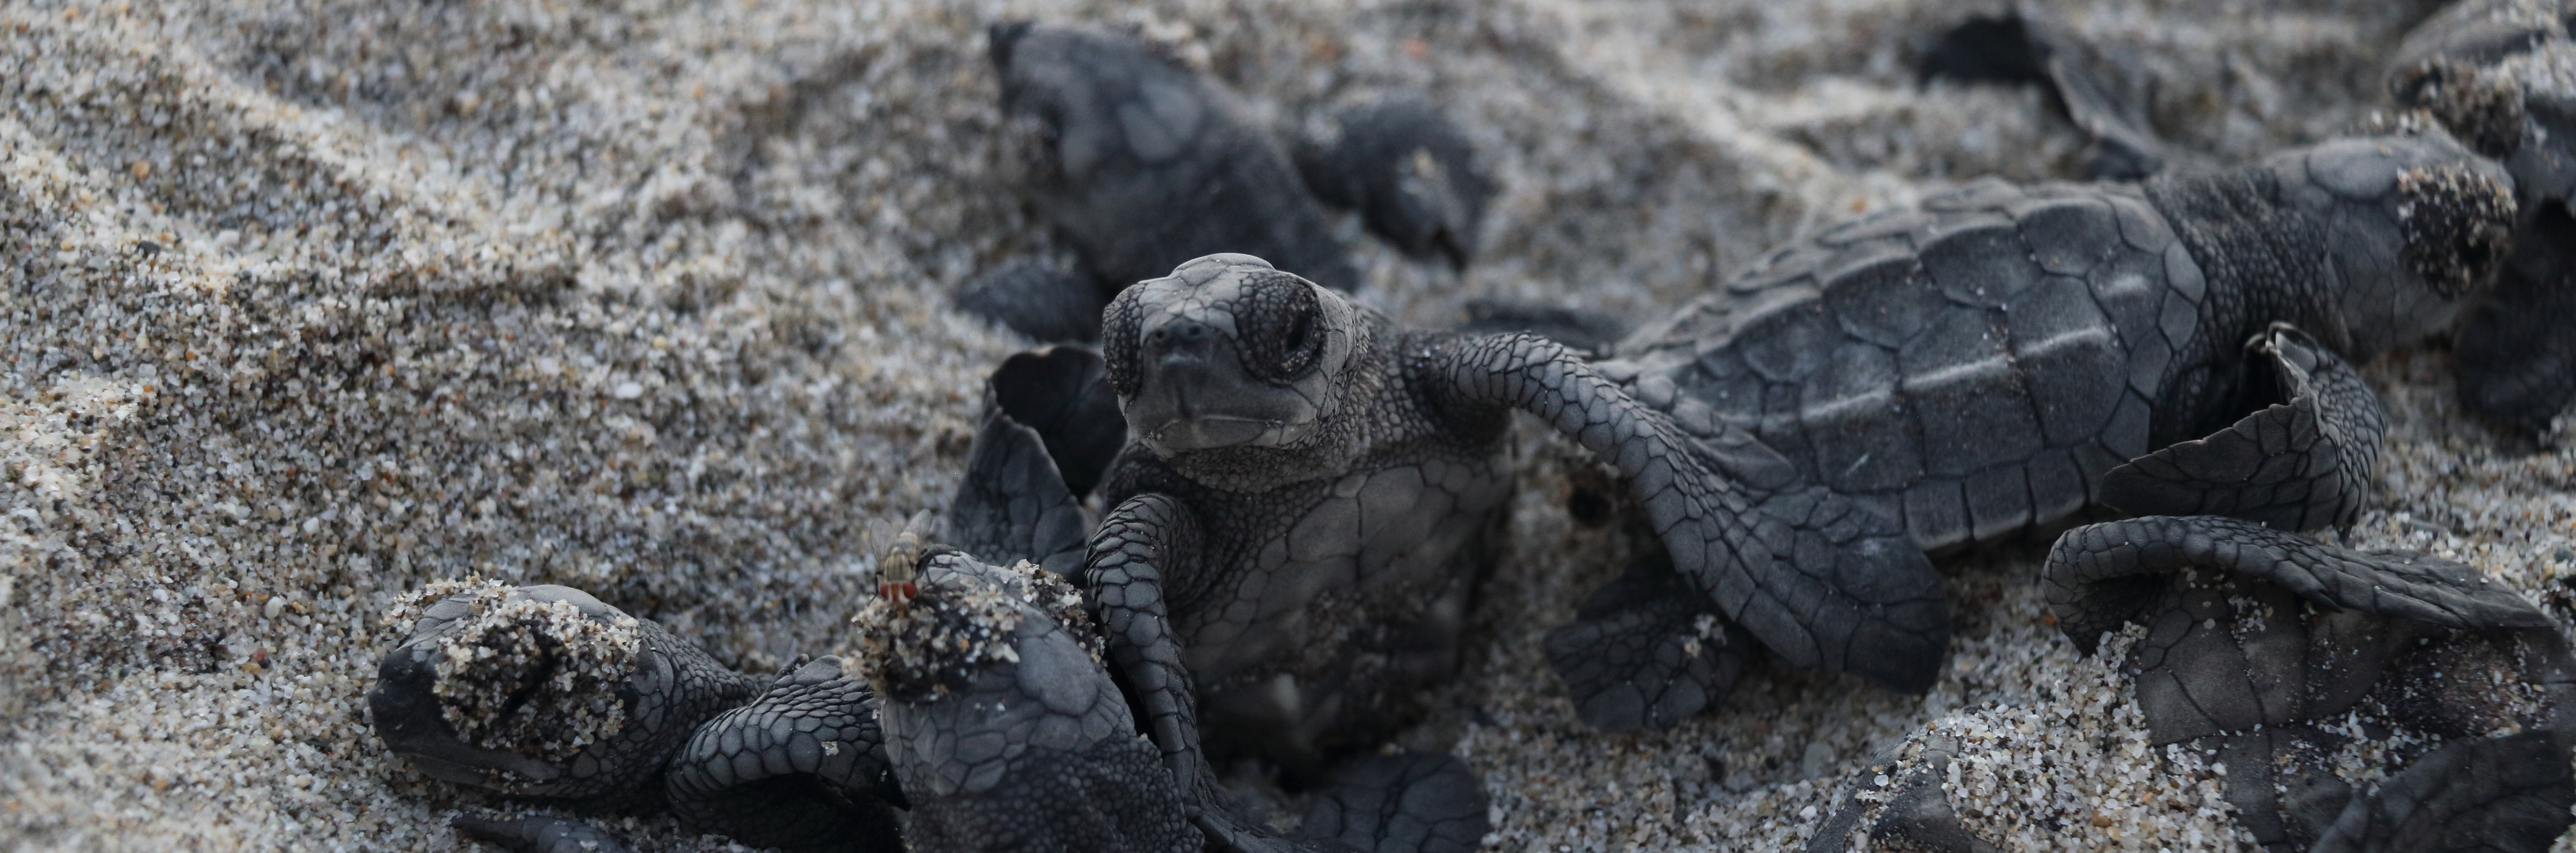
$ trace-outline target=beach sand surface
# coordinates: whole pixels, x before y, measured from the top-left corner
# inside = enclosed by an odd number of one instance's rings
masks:
[[[0,849],[460,850],[449,816],[536,809],[425,779],[382,749],[364,705],[396,597],[439,579],[579,586],[752,672],[852,645],[847,621],[904,518],[944,504],[961,471],[986,370],[1026,342],[949,310],[946,293],[1004,262],[1072,263],[1014,188],[982,28],[1020,16],[1135,28],[1231,86],[1255,119],[1291,129],[1340,96],[1381,86],[1425,88],[1466,127],[1502,182],[1476,263],[1463,274],[1404,258],[1339,218],[1367,278],[1358,298],[1415,324],[1453,324],[1473,296],[1537,300],[1646,318],[1720,282],[1778,241],[1978,177],[2071,177],[2084,141],[2036,90],[1918,84],[1911,67],[1945,28],[1992,5],[1906,0],[1489,3],[1244,0],[1151,2],[57,2],[0,4]],[[1578,524],[1565,508],[1591,461],[1527,422],[1510,451],[1524,474],[1504,558],[1485,591],[1469,673],[1401,745],[1460,753],[1491,789],[1494,851],[1778,850],[1803,841],[1867,762],[1935,721],[1990,746],[1964,817],[2014,849],[2235,849],[2208,767],[2143,759],[2114,674],[2076,653],[2045,620],[2035,581],[2044,537],[1944,559],[1957,614],[1952,666],[1924,698],[1757,662],[1729,706],[1667,731],[1603,736],[1578,722],[1538,643],[1630,553],[1619,529]],[[2379,61],[2431,3],[2141,1],[2055,7],[2079,33],[2148,58],[2158,131],[2225,162],[2331,136],[2382,105]],[[2347,542],[2428,550],[2485,568],[2566,616],[2576,551],[2576,445],[2512,435],[2459,415],[2439,344],[2369,366],[2395,417],[2382,490]],[[654,816],[600,817],[639,851],[740,849]],[[2016,797],[2097,821],[2016,818]]]

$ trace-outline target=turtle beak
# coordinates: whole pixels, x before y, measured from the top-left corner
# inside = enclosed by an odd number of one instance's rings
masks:
[[[1159,454],[1234,446],[1275,444],[1287,424],[1296,422],[1304,400],[1252,377],[1244,369],[1232,341],[1208,323],[1184,319],[1157,328],[1142,340],[1140,390],[1124,408],[1131,431]]]

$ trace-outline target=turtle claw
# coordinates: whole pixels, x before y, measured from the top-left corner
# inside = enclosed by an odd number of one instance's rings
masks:
[[[1460,760],[1443,752],[1364,756],[1343,769],[1330,789],[1319,796],[1303,821],[1303,834],[1318,838],[1335,840],[1367,853],[1466,853],[1477,849],[1488,829],[1488,801],[1478,777]]]
[[[1706,596],[1687,586],[1664,559],[1634,563],[1622,578],[1594,592],[1579,609],[1575,621],[1551,630],[1544,641],[1546,656],[1571,693],[1579,717],[1604,732],[1667,728],[1700,711],[1723,703],[1740,671],[1751,637],[1719,615]]]

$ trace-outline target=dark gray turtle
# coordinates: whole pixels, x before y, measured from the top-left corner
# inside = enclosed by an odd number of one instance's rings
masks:
[[[2567,0],[2477,0],[2448,7],[2411,31],[2390,66],[2389,88],[2400,105],[2424,109],[2487,155],[2501,159],[2514,178],[2520,212],[2515,251],[2506,260],[2495,289],[2459,331],[2454,348],[2462,399],[2473,411],[2526,428],[2544,429],[2576,399],[2576,280],[2576,217],[2569,216],[2570,197],[2576,197],[2576,39],[2570,39],[2576,4]]]
[[[1132,438],[1102,484],[1106,514],[1083,570],[1114,667],[1177,776],[1212,791],[1211,759],[1253,756],[1280,765],[1293,785],[1337,774],[1336,809],[1310,817],[1321,827],[1418,808],[1444,819],[1400,815],[1387,826],[1420,825],[1426,849],[1471,849],[1483,830],[1473,778],[1443,755],[1412,760],[1413,766],[1335,766],[1422,717],[1426,689],[1456,672],[1468,608],[1488,563],[1512,484],[1501,446],[1513,411],[1529,411],[1619,465],[1676,557],[1709,584],[1742,583],[1844,632],[1827,639],[1832,659],[1891,679],[1932,668],[1946,633],[1936,579],[1929,573],[1847,589],[1782,568],[1774,541],[1845,548],[1854,578],[1870,576],[1874,558],[1922,559],[1891,525],[1875,533],[1850,520],[1818,519],[1810,538],[1756,509],[1665,416],[1635,401],[1563,346],[1534,336],[1407,330],[1333,292],[1244,255],[1204,257],[1120,294],[1103,320],[1108,374]],[[1405,785],[1401,797],[1364,791],[1386,783]]]
[[[1419,94],[1395,93],[1350,104],[1317,122],[1318,139],[1300,142],[1296,160],[1221,87],[1145,41],[1099,29],[1018,22],[993,26],[990,36],[1012,148],[1026,169],[1025,183],[1040,212],[1076,248],[1083,269],[1073,274],[1014,264],[985,275],[957,295],[960,307],[1043,340],[1092,340],[1101,305],[1135,281],[1162,275],[1188,259],[1219,252],[1251,253],[1329,287],[1347,291],[1359,285],[1358,271],[1329,229],[1321,202],[1360,210],[1368,227],[1412,255],[1439,255],[1464,266],[1492,186],[1461,133]]]
[[[648,620],[634,618],[578,590],[558,586],[490,587],[454,594],[430,604],[382,663],[369,703],[375,728],[389,749],[435,779],[590,809],[635,811],[667,806],[689,825],[761,846],[820,851],[890,851],[903,849],[892,807],[905,804],[883,752],[866,685],[842,676],[838,659],[822,658],[768,680],[731,671]],[[467,815],[455,823],[461,830],[523,851],[616,850],[599,831],[557,818],[490,819]]]
[[[920,554],[917,579],[880,586],[883,592],[854,618],[864,651],[859,667],[883,702],[878,714],[894,769],[914,803],[907,825],[914,849],[945,851],[1098,851],[1102,853],[1196,853],[1206,845],[1157,749],[1139,737],[1127,703],[1100,663],[1100,649],[1077,592],[1053,574],[1022,561],[1013,570],[984,564],[954,549],[934,545]]]
[[[1645,663],[1675,655],[1624,651],[1649,635],[1678,646],[1707,633],[1697,617],[1711,613],[1737,624],[1794,664],[1858,671],[1905,690],[1929,688],[1942,650],[1938,588],[1924,554],[2061,523],[2104,495],[2104,474],[2149,452],[2220,430],[2250,410],[2285,399],[2244,344],[2279,321],[2310,331],[2329,351],[2359,360],[2446,328],[2501,254],[2513,207],[2499,169],[2439,135],[2341,139],[2229,171],[2163,175],[2139,185],[2010,184],[1989,180],[1827,229],[1777,251],[1728,285],[1628,339],[1598,372],[1668,419],[1717,473],[1760,536],[1741,575],[1711,568],[1698,547],[1675,547],[1675,567],[1708,600],[1676,609],[1667,597],[1636,597],[1653,614],[1603,606],[1563,631],[1599,633],[1602,641],[1552,644],[1551,659],[1572,686],[1578,708],[1597,726],[1665,725],[1697,709],[1658,697],[1724,696],[1724,682],[1679,689],[1670,680],[1729,668]],[[2299,490],[2241,495],[2290,516],[2347,514],[2360,477],[2333,475],[2335,453],[2274,460],[2285,449],[2256,443],[2262,457],[2219,462],[2297,469]],[[1704,642],[1703,656],[1737,648]]]
[[[1097,354],[1062,347],[1009,358],[988,381],[987,415],[946,522],[946,535],[1017,563],[1004,570],[907,530],[880,562],[879,593],[857,615],[864,653],[847,668],[833,656],[799,666],[769,684],[729,670],[655,626],[566,587],[482,588],[434,602],[385,660],[370,699],[387,745],[439,779],[596,810],[667,809],[689,826],[787,850],[1056,851],[1182,850],[1433,853],[1471,849],[1485,831],[1485,804],[1472,776],[1449,756],[1373,756],[1351,763],[1338,786],[1316,793],[1304,836],[1291,838],[1237,814],[1230,798],[1202,777],[1176,777],[1153,741],[1140,739],[1125,692],[1109,676],[1081,594],[1030,559],[1081,566],[1086,531],[1079,502],[1124,436]],[[454,821],[459,830],[515,849],[599,853],[621,849],[617,840],[578,820],[545,816],[503,819],[466,815]]]

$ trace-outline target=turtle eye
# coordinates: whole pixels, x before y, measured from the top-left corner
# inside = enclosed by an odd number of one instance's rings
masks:
[[[1310,284],[1285,273],[1264,274],[1247,289],[1244,307],[1236,314],[1246,370],[1263,380],[1283,384],[1301,379],[1320,362],[1325,336],[1317,327],[1320,307]]]

